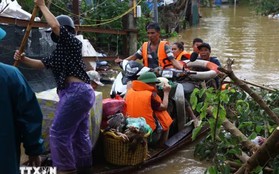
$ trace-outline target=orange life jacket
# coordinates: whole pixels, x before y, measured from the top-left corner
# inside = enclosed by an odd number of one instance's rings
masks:
[[[166,42],[168,41],[160,41],[157,52],[157,54],[159,66],[163,68],[163,69],[168,66],[171,66],[172,64],[172,62],[168,60],[167,55],[165,51],[165,45],[170,43]],[[148,44],[148,42],[144,42],[142,46],[142,50],[143,62],[144,66],[148,67],[148,52],[147,54],[148,47],[149,42]]]
[[[163,128],[163,130],[167,130],[173,121],[167,111],[153,111],[152,107],[151,106],[151,100],[152,92],[156,91],[157,90],[153,87],[143,82],[136,80],[135,79],[132,83],[132,88],[130,88],[127,92],[125,99],[126,105],[126,116],[136,118],[140,117],[144,117],[148,125],[154,130],[156,129],[156,125],[155,120],[153,114],[155,114]],[[156,96],[155,99],[161,102],[160,96]]]
[[[188,52],[184,50],[184,51],[181,52],[176,58],[176,60],[181,61],[182,56],[187,57],[185,58],[190,59],[191,53]]]

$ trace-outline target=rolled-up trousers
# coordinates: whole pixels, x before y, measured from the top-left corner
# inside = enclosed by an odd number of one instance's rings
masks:
[[[95,101],[95,96],[94,91],[90,85],[85,83],[77,82],[72,82],[74,83],[69,83],[65,89],[59,91],[59,97],[60,99],[56,110],[54,119],[52,125],[50,129],[50,143],[51,157],[53,162],[53,166],[57,167],[58,170],[73,170],[79,168],[83,168],[92,166],[92,146],[89,134],[89,113]]]

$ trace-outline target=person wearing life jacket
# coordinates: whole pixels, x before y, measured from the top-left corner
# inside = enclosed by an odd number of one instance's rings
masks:
[[[221,67],[221,64],[218,58],[216,57],[212,57],[210,56],[211,52],[211,46],[207,43],[202,43],[202,44],[198,46],[200,57],[202,60],[206,60],[211,62],[214,63],[220,67]]]
[[[172,46],[172,51],[174,55],[176,60],[180,61],[185,60],[189,60],[191,56],[191,53],[188,52],[184,50],[184,43],[182,42],[175,42]]]
[[[169,94],[171,88],[168,84],[163,87],[164,95],[162,101],[160,97],[157,93],[156,84],[160,82],[156,77],[155,73],[151,72],[146,72],[139,76],[137,80],[132,81],[131,88],[127,91],[125,99],[126,105],[126,112],[127,117],[134,117],[132,118],[144,117],[148,125],[152,128],[153,132],[150,140],[152,144],[159,142],[160,144],[165,142],[168,137],[169,127],[173,121],[172,119],[166,110],[167,110]]]
[[[200,57],[197,58],[200,59],[204,60],[209,61],[217,65],[219,66],[217,67],[221,67],[221,64],[218,58],[216,57],[212,57],[210,56],[211,52],[211,46],[207,43],[203,42],[205,43],[202,43],[202,44],[198,46],[199,52]],[[215,88],[218,89],[219,89],[220,86],[220,82],[219,77],[216,77],[215,80],[216,84]]]
[[[191,53],[185,51],[184,48],[184,43],[182,42],[175,42],[172,46],[172,50],[174,55],[176,59],[176,60],[180,61],[185,60],[189,60],[191,57]],[[185,110],[186,112],[189,117],[190,118],[194,120],[194,124],[196,128],[197,125],[199,120],[198,120],[193,111],[186,97],[185,98]],[[197,38],[193,40],[198,43],[202,39]],[[195,45],[194,43],[193,41],[193,45]]]
[[[159,23],[150,23],[147,27],[147,32],[149,40],[148,42],[144,42],[140,49],[134,54],[125,59],[130,60],[134,60],[138,59],[143,60],[143,65],[152,69],[159,67],[163,69],[169,66],[172,66],[177,69],[182,69],[183,65],[181,64],[175,59],[170,47],[167,41],[164,41],[160,39],[160,28],[158,24]],[[114,60],[117,63],[119,63],[124,60],[118,58]]]

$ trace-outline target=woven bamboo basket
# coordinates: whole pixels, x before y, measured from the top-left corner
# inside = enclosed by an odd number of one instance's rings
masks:
[[[119,165],[136,165],[141,163],[146,159],[148,150],[147,139],[150,134],[150,132],[145,135],[144,138],[145,143],[143,144],[138,144],[135,151],[131,152],[129,149],[130,142],[124,142],[122,137],[118,136],[114,132],[108,131],[103,134],[104,136],[104,152],[106,161],[112,164]]]

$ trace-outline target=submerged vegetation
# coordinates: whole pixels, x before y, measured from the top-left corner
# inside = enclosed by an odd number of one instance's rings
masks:
[[[207,169],[207,173],[214,174],[220,173],[225,174],[236,172],[249,158],[252,154],[257,152],[254,148],[258,148],[257,144],[252,144],[255,147],[251,148],[251,141],[258,136],[264,137],[265,139],[270,136],[278,125],[275,122],[253,98],[246,92],[240,89],[235,85],[231,85],[228,89],[220,91],[216,91],[211,88],[199,90],[195,89],[191,96],[191,103],[196,112],[200,113],[200,118],[202,121],[202,125],[194,130],[193,139],[203,125],[208,125],[210,128],[210,132],[207,137],[200,142],[196,147],[195,152],[195,156],[201,160],[207,160],[212,162],[213,166]],[[275,113],[279,116],[279,91],[275,90],[272,92],[261,89],[252,88],[254,95],[260,96],[267,106]],[[275,158],[268,161],[264,167],[258,167],[252,171],[254,173],[261,173],[266,168],[275,173],[279,173],[279,158],[275,151]],[[246,137],[249,144],[244,142]],[[271,158],[273,151],[270,152]]]

